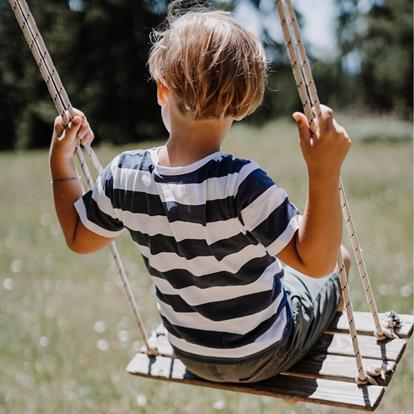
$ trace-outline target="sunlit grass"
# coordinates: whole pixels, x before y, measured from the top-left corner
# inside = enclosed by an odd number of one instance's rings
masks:
[[[139,347],[140,343],[108,251],[86,256],[74,255],[67,250],[52,207],[49,179],[47,151],[0,155],[0,209],[0,395],[0,413],[78,413],[82,412],[123,413],[212,413],[253,414],[281,412],[292,413],[317,413],[340,412],[329,408],[301,404],[289,405],[279,400],[171,384],[134,378],[125,373],[125,366]],[[343,178],[380,310],[394,309],[402,313],[412,313],[412,143],[404,139],[392,144],[387,140],[364,140],[365,133],[361,129],[343,171]],[[224,150],[255,160],[281,185],[287,189],[292,200],[301,208],[304,204],[306,189],[305,169],[296,141],[294,128],[290,122],[279,121],[259,129],[237,125],[225,143]],[[149,279],[127,235],[121,237],[118,244],[142,313],[148,328],[154,326],[158,319]],[[412,413],[412,348],[411,343],[378,411],[382,413]],[[354,270],[351,281],[355,308],[366,310],[360,283]],[[106,147],[97,151],[104,164],[122,149]],[[365,125],[371,121],[353,119],[350,126]]]

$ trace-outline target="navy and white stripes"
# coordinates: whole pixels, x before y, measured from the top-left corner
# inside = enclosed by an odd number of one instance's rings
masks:
[[[81,220],[86,228],[104,237],[115,237],[125,229],[129,231],[141,254],[154,283],[161,317],[177,354],[212,361],[234,361],[247,358],[276,346],[281,341],[285,341],[290,332],[292,317],[281,281],[283,270],[275,256],[289,243],[298,227],[299,212],[289,201],[285,191],[279,187],[253,162],[236,158],[218,151],[188,166],[170,168],[158,165],[158,147],[150,150],[125,152],[116,157],[98,179],[93,191],[85,194],[75,205]]]

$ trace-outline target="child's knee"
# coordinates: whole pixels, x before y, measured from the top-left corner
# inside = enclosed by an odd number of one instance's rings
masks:
[[[347,248],[343,245],[341,245],[341,252],[343,261],[345,268],[347,274],[349,274],[350,269],[351,265],[351,257],[349,252]]]
[[[351,257],[349,252],[347,248],[343,245],[341,245],[341,253],[343,261],[345,268],[346,274],[348,277],[350,269],[351,265]],[[344,308],[344,301],[342,295],[341,297],[338,304],[337,311],[342,312]]]

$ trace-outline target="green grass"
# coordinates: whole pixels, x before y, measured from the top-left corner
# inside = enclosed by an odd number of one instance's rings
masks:
[[[279,400],[133,378],[125,373],[125,367],[140,344],[108,251],[86,256],[75,255],[67,250],[53,210],[49,180],[47,151],[0,154],[0,210],[0,389],[0,413],[195,413],[252,414],[283,412],[292,413],[316,413],[345,412],[320,406],[300,404],[291,405]],[[406,139],[366,141],[367,132],[360,125],[376,124],[370,120],[348,117],[345,124],[354,130],[355,141],[343,171],[343,178],[380,310],[394,309],[402,313],[412,313],[412,143]],[[306,187],[305,170],[291,123],[279,121],[258,129],[237,125],[225,142],[224,150],[257,160],[278,183],[287,189],[292,200],[300,207],[304,205]],[[123,235],[118,244],[147,327],[152,328],[158,320],[149,278],[128,237]],[[378,411],[382,413],[411,413],[413,409],[412,398],[412,341]],[[360,283],[354,270],[351,281],[355,309],[367,310]],[[124,148],[103,147],[98,150],[98,156],[104,163]]]

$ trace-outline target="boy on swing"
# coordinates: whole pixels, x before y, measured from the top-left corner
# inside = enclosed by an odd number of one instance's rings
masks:
[[[169,20],[169,25],[164,31],[158,32],[149,57],[149,66],[152,77],[157,83],[157,95],[164,124],[169,133],[168,141],[162,147],[124,152],[115,158],[99,177],[93,190],[84,194],[73,164],[76,143],[89,144],[93,139],[93,134],[84,115],[79,111],[65,131],[61,117],[56,118],[50,153],[55,208],[68,245],[74,252],[87,253],[102,249],[127,228],[142,257],[155,286],[160,314],[175,352],[191,372],[207,380],[223,382],[256,382],[273,376],[290,367],[306,354],[335,316],[341,301],[339,280],[335,268],[342,235],[342,217],[338,187],[341,167],[350,146],[350,140],[345,130],[334,120],[332,110],[323,105],[315,136],[311,137],[308,121],[301,112],[293,115],[298,127],[300,146],[307,167],[308,179],[308,196],[303,215],[290,202],[286,193],[253,161],[240,159],[220,151],[220,146],[233,123],[249,115],[261,104],[266,82],[266,63],[263,47],[255,36],[243,28],[227,12],[196,10]],[[343,249],[345,264],[349,267],[347,252]]]

